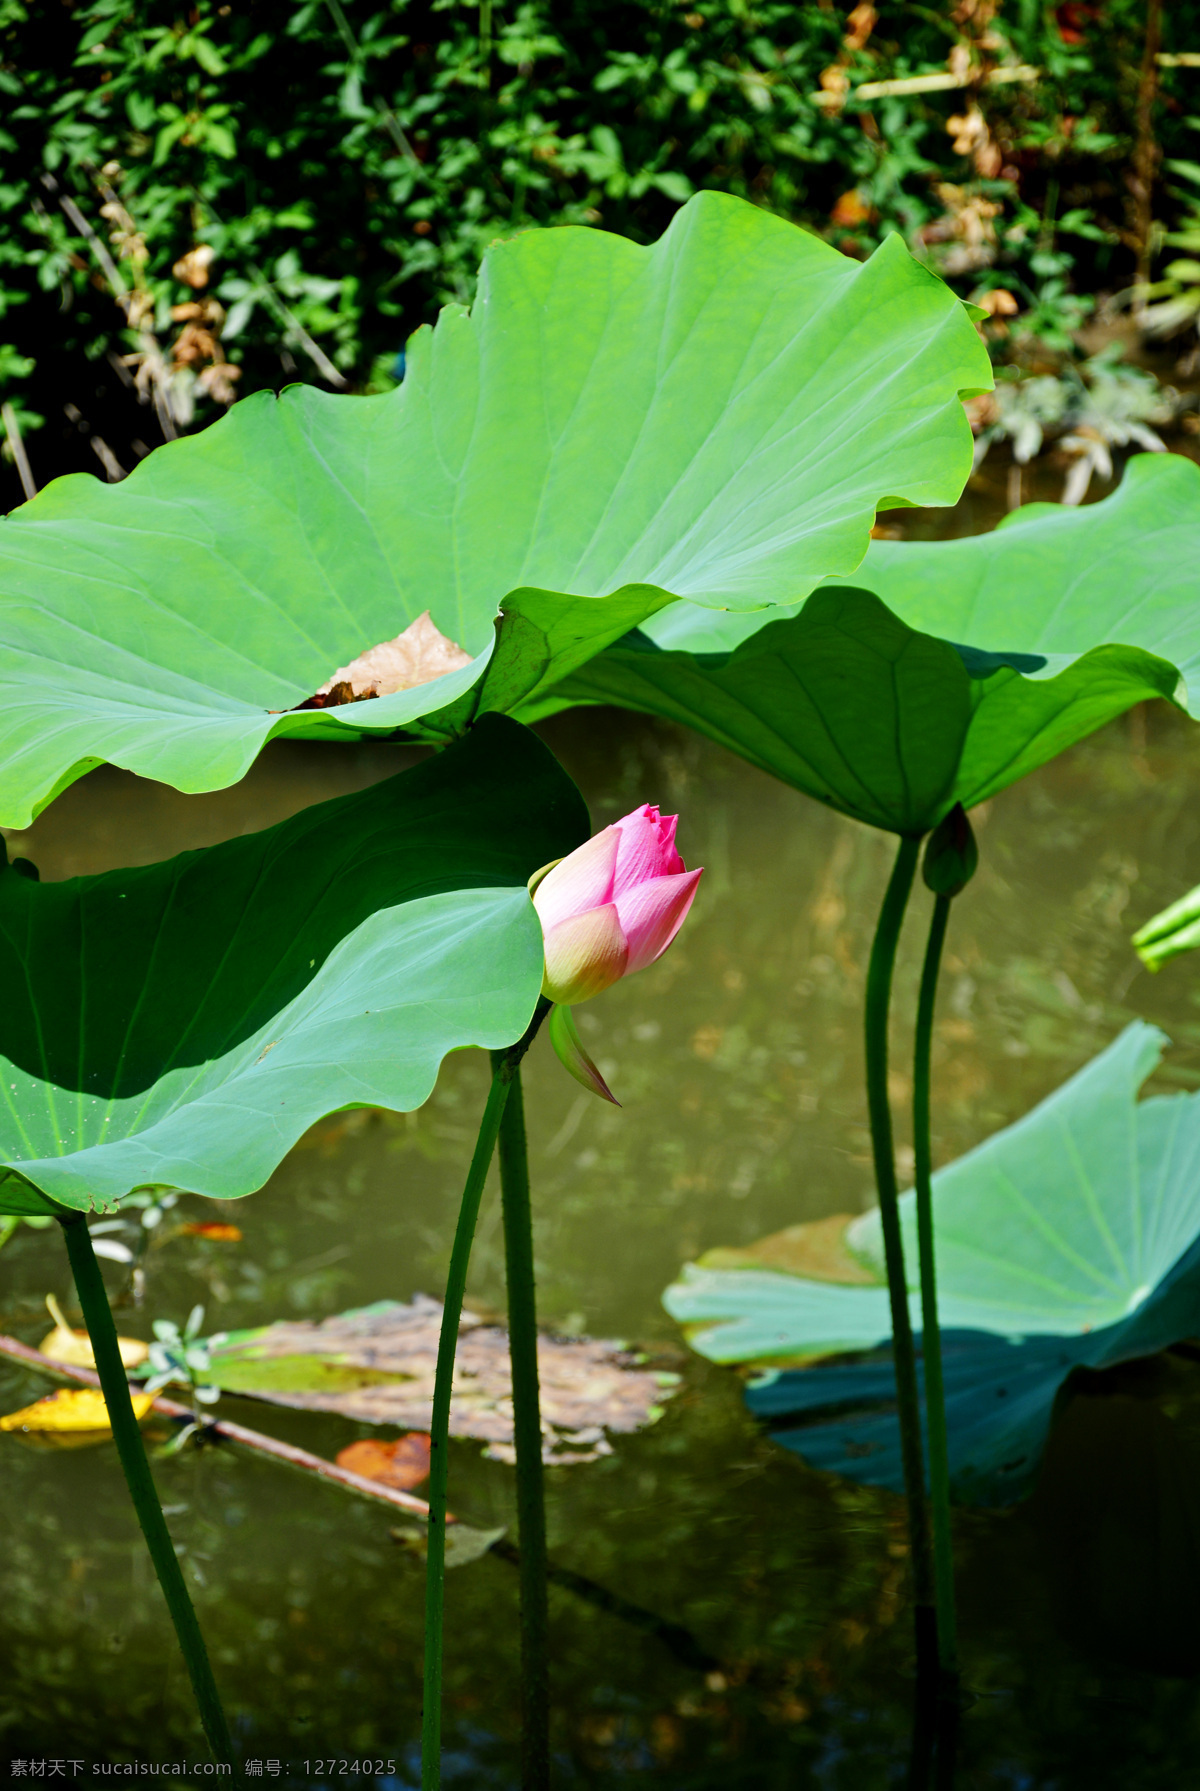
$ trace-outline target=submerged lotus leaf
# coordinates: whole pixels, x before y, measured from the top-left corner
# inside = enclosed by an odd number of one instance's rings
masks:
[[[952,1487],[963,1501],[1002,1504],[1024,1494],[1037,1467],[1058,1390],[1074,1368],[1101,1368],[1158,1351],[1200,1331],[1200,1094],[1136,1099],[1167,1041],[1157,1029],[1139,1021],[1035,1110],[933,1176],[933,1191]],[[813,1464],[874,1485],[903,1486],[880,1222],[875,1211],[849,1225],[844,1244],[876,1277],[875,1285],[852,1285],[759,1269],[688,1267],[663,1298],[700,1353],[716,1361],[766,1364],[859,1354],[857,1361],[769,1371],[747,1394],[752,1410],[769,1419],[779,1439]],[[914,1329],[920,1330],[914,1195],[901,1200]]]
[[[991,386],[987,357],[958,299],[892,237],[863,265],[755,206],[710,192],[684,205],[656,246],[580,228],[531,231],[489,249],[473,310],[452,306],[411,340],[405,383],[388,397],[336,397],[303,387],[248,397],[206,432],[159,449],[115,487],[81,474],[56,481],[0,528],[0,823],[20,827],[85,768],[104,759],[192,792],[236,782],[272,735],[338,738],[417,727],[445,739],[484,709],[506,709],[543,690],[673,598],[738,610],[798,601],[825,575],[850,573],[862,557],[878,506],[953,503],[969,470],[971,441],[958,395]],[[361,654],[394,638],[423,613],[471,662],[417,687],[332,709],[294,709]]]
[[[918,631],[899,618],[873,592],[838,583],[821,588],[792,617],[766,622],[730,652],[699,653],[664,649],[637,632],[584,666],[545,698],[519,711],[529,719],[577,703],[608,702],[685,723],[801,791],[855,819],[902,834],[922,834],[934,827],[957,802],[968,808],[987,799],[1142,699],[1173,696],[1179,679],[1175,666],[1135,647],[1101,646],[1044,679],[1039,656],[982,652]]]
[[[441,1303],[419,1294],[409,1305],[386,1300],[316,1322],[290,1321],[218,1335],[207,1341],[206,1379],[223,1389],[293,1408],[333,1412],[364,1422],[426,1432],[429,1428],[442,1313]],[[537,1344],[545,1460],[562,1465],[611,1453],[604,1432],[629,1433],[655,1420],[674,1380],[649,1370],[621,1344],[596,1339],[540,1336]],[[486,1440],[492,1457],[511,1461],[514,1444],[511,1369],[507,1331],[466,1312],[461,1321],[449,1422],[450,1434]]]
[[[491,716],[448,750],[361,793],[316,805],[271,829],[145,867],[42,885],[10,866],[0,875],[0,1159],[0,1212],[23,1214],[111,1205],[138,1188],[177,1188],[229,1199],[259,1188],[306,1127],[335,1108],[369,1105],[408,1111],[426,1100],[446,1052],[469,1045],[499,1048],[520,1036],[531,1018],[544,972],[541,929],[524,884],[534,869],[576,847],[589,833],[586,809],[573,784],[536,738],[507,717]]]

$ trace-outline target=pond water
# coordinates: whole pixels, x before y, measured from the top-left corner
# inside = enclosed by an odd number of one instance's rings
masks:
[[[549,1472],[552,1559],[688,1631],[693,1649],[638,1629],[560,1587],[551,1595],[557,1786],[816,1787],[868,1791],[907,1784],[914,1700],[902,1508],[897,1498],[814,1472],[768,1439],[743,1411],[738,1378],[687,1355],[659,1297],[682,1263],[706,1249],[871,1203],[871,1175],[861,1072],[862,970],[892,842],[825,811],[695,737],[640,717],[600,711],[560,718],[543,729],[603,824],[645,799],[679,813],[684,859],[707,868],[692,920],[667,958],[581,1013],[588,1045],[624,1104],[617,1112],[578,1090],[540,1042],[527,1068],[541,1317],[560,1331],[633,1339],[684,1381],[653,1428],[615,1441],[606,1460]],[[1092,1380],[1063,1409],[1035,1498],[1010,1512],[956,1514],[965,1684],[954,1784],[982,1791],[1165,1791],[1195,1782],[1200,1746],[1200,1368],[1178,1354]],[[1137,967],[1129,932],[1200,877],[1200,732],[1160,705],[1133,713],[977,813],[982,869],[953,914],[935,1048],[935,1160],[944,1163],[1027,1110],[1140,1014],[1174,1040],[1156,1088],[1200,1087],[1200,960],[1184,959],[1154,978]],[[383,1761],[390,1785],[416,1784],[424,1568],[390,1539],[390,1513],[257,1459],[212,1448],[163,1460],[155,1469],[242,1749],[280,1764],[279,1783],[344,1782],[317,1761]],[[116,1264],[105,1265],[126,1335],[205,1303],[209,1331],[441,1291],[461,1183],[487,1081],[480,1053],[454,1057],[419,1115],[343,1114],[309,1133],[259,1195],[218,1206],[186,1196],[185,1215],[235,1220],[241,1244],[178,1238],[150,1252],[140,1306]],[[39,1454],[0,1436],[0,1725],[12,1756],[158,1762],[204,1758],[185,1677],[112,1449]],[[105,768],[73,787],[17,842],[49,879],[143,861],[258,827],[413,763],[409,748],[273,745],[239,788],[192,799]],[[447,1784],[466,1788],[516,1785],[516,1573],[490,1555],[447,1578]],[[22,1227],[0,1256],[0,1329],[32,1343],[45,1333],[48,1291],[74,1310],[60,1238]],[[451,1506],[471,1523],[515,1528],[512,1470],[459,1442],[451,1460]],[[220,1411],[330,1457],[366,1427],[226,1397]],[[475,1249],[468,1298],[483,1313],[504,1305],[498,1195],[490,1188]],[[911,1029],[924,912],[919,905],[898,968],[897,1015]],[[48,1383],[0,1366],[0,1410],[28,1403]],[[904,1167],[907,1067],[892,1070]]]

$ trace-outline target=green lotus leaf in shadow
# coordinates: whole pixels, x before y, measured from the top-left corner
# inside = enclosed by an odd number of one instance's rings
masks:
[[[975,650],[917,630],[899,618],[872,592],[840,584],[820,588],[789,618],[765,622],[729,652],[699,653],[663,649],[638,631],[584,666],[545,698],[520,710],[528,720],[577,703],[611,703],[687,724],[804,793],[854,818],[899,834],[924,834],[958,802],[967,809],[1003,789],[1138,702],[1155,696],[1173,700],[1180,679],[1175,665],[1137,648],[1101,645],[1047,678],[1041,656]]]
[[[1138,1021],[1035,1110],[933,1176],[933,1193],[952,1488],[960,1501],[1002,1505],[1026,1493],[1038,1464],[1059,1389],[1075,1368],[1100,1368],[1151,1354],[1200,1332],[1200,1094],[1136,1099],[1167,1041],[1158,1029]],[[700,1354],[723,1363],[812,1362],[811,1368],[769,1368],[747,1394],[751,1409],[769,1421],[778,1438],[812,1464],[868,1483],[902,1488],[894,1376],[886,1344],[890,1329],[878,1213],[874,1210],[849,1224],[843,1238],[859,1271],[859,1285],[752,1268],[689,1266],[663,1299]],[[915,1198],[901,1200],[907,1261],[916,1264]],[[919,1297],[910,1296],[914,1328],[920,1330]],[[873,1286],[860,1281],[863,1268],[878,1278]]]
[[[0,875],[0,1212],[15,1214],[110,1206],[135,1189],[165,1187],[230,1198],[259,1188],[306,1127],[333,1109],[369,1105],[408,1110],[426,1100],[446,1052],[470,1045],[498,1048],[521,1036],[533,1013],[544,969],[541,930],[525,886],[534,868],[573,849],[590,833],[586,809],[572,782],[533,735],[508,718],[490,715],[446,751],[363,792],[314,806],[273,828],[154,865],[43,885],[18,861]]]
[[[268,738],[281,734],[343,739],[404,728],[445,740],[487,709],[512,711],[673,599],[734,611],[799,600],[824,577],[854,570],[879,506],[954,502],[969,471],[971,443],[959,396],[991,386],[987,358],[960,302],[892,237],[863,265],[744,201],[708,192],[688,202],[652,248],[586,228],[531,231],[489,249],[473,309],[452,306],[411,340],[405,383],[388,397],[336,397],[303,387],[249,397],[204,433],[158,450],[116,487],[79,474],[56,482],[0,528],[0,822],[19,827],[84,770],[104,759],[192,792],[238,780]],[[296,710],[341,667],[428,612],[471,661],[410,688],[333,708]]]

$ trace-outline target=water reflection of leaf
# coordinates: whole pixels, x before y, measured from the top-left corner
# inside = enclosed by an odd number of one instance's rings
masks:
[[[505,1533],[504,1527],[485,1530],[457,1522],[446,1526],[444,1564],[447,1569],[467,1565],[483,1557]],[[391,1539],[407,1551],[424,1560],[427,1552],[427,1529],[404,1526],[390,1530]]]
[[[1084,1375],[1055,1422],[1031,1511],[1041,1544],[1042,1561],[1057,1625],[1080,1649],[1140,1671],[1190,1677],[1200,1670],[1200,1636],[1195,1619],[1200,1587],[1200,1377],[1196,1364],[1166,1354],[1099,1375]]]
[[[210,1340],[208,1375],[223,1389],[302,1409],[333,1411],[364,1422],[421,1431],[429,1425],[442,1305],[418,1295],[410,1305],[385,1301],[313,1323],[298,1321],[231,1333]],[[541,1336],[538,1349],[545,1459],[557,1465],[592,1460],[611,1452],[605,1433],[634,1431],[655,1420],[671,1387],[619,1344],[591,1339]],[[466,1312],[460,1331],[450,1423],[451,1434],[484,1440],[493,1458],[512,1460],[513,1430],[507,1332]]]

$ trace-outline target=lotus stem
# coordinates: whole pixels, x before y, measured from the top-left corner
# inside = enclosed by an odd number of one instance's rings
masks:
[[[520,1068],[515,1071],[500,1128],[499,1144],[513,1397],[520,1563],[520,1607],[522,1707],[522,1791],[549,1791],[549,1699],[547,1553],[537,1345],[538,1341],[529,1174]]]
[[[883,1234],[893,1340],[893,1352],[904,1477],[907,1498],[918,1668],[936,1659],[936,1619],[917,1376],[900,1225],[891,1118],[888,1095],[888,1031],[891,987],[896,950],[920,849],[918,838],[902,836],[875,932],[869,963],[865,1007],[866,1078],[873,1158]]]
[[[938,1311],[931,1177],[931,1043],[939,970],[952,898],[939,894],[935,898],[920,986],[914,1052],[913,1119],[917,1220],[922,1312],[922,1346],[929,1455],[935,1590],[939,1661],[944,1676],[955,1677],[958,1672],[954,1572],[950,1509],[948,1448],[941,1341]]]
[[[492,1054],[492,1079],[461,1201],[450,1260],[439,1340],[430,1429],[431,1437],[427,1558],[425,1645],[422,1725],[422,1791],[439,1791],[440,1781],[446,1518],[449,1424],[454,1364],[471,1249],[484,1187],[505,1110],[522,1060],[552,1004],[540,997],[530,1026],[516,1045]]]
[[[201,1632],[162,1509],[132,1403],[113,1318],[84,1214],[59,1219],[117,1450],[136,1513],[184,1656],[206,1738],[216,1762],[232,1767],[241,1783],[233,1746]]]
[[[470,1253],[482,1195],[511,1084],[503,1061],[494,1071],[459,1210],[446,1287],[435,1376],[431,1424],[422,1733],[422,1791],[438,1791],[440,1779],[446,1508],[447,1499],[449,1420],[454,1364]]]

